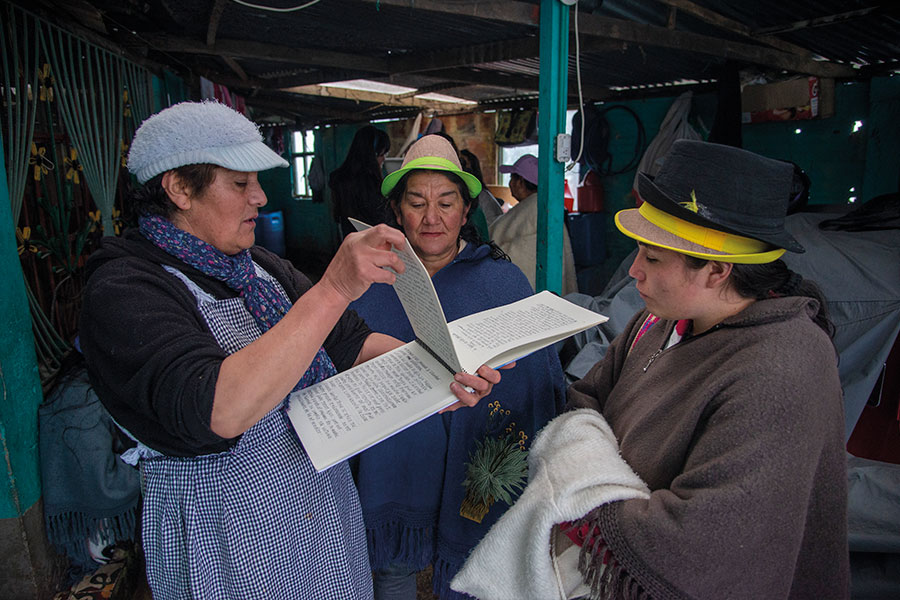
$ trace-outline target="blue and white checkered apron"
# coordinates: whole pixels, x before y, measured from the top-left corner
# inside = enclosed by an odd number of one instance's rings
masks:
[[[147,563],[148,579],[155,598],[165,600],[196,599],[334,600],[369,599],[373,594],[363,521],[357,493],[346,462],[317,474],[296,436],[282,407],[276,407],[245,433],[229,452],[188,458],[168,457],[142,446],[141,468],[145,484],[142,533]],[[261,335],[258,326],[240,298],[215,300],[179,271],[165,267],[184,282],[197,298],[200,310],[223,349],[232,354]],[[335,372],[330,360],[322,349],[316,359],[320,366],[326,361],[329,376]],[[281,294],[285,293],[277,281],[257,265],[257,274],[275,282]]]

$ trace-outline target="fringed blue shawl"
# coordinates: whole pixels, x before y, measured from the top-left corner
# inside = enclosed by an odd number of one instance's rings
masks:
[[[417,570],[434,564],[434,589],[443,599],[464,597],[449,589],[449,584],[470,551],[509,506],[499,501],[492,504],[480,523],[459,515],[466,491],[463,482],[475,441],[510,430],[527,448],[537,431],[561,410],[565,397],[564,379],[557,354],[551,346],[519,361],[514,369],[502,371],[502,381],[475,407],[433,416],[360,454],[355,470],[364,515],[373,570],[400,563]],[[488,246],[466,246],[453,262],[432,277],[448,321],[521,299],[533,293],[525,276],[512,263],[490,259]],[[351,305],[372,329],[410,342],[415,336],[392,287],[379,283]]]
[[[93,571],[97,565],[89,553],[87,541],[90,536],[111,543],[120,540],[134,540],[140,485],[138,470],[120,461],[118,454],[124,450],[116,426],[97,398],[82,368],[62,379],[53,392],[39,408],[39,432],[44,515],[48,538],[71,562],[73,567],[85,572]]]

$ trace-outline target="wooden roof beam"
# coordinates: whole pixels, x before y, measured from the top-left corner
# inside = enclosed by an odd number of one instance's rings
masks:
[[[684,31],[595,15],[579,14],[579,30],[584,39],[592,37],[693,52],[799,73],[828,77],[853,77],[857,73],[852,67],[803,57],[781,50],[707,36]],[[415,0],[414,5],[408,0],[361,0],[372,3],[378,2],[382,5],[489,19],[505,22],[535,25],[534,9],[536,5],[510,0],[486,0],[475,3],[447,3],[442,0]]]
[[[754,34],[759,35],[782,33],[815,27],[830,25],[866,16],[880,9],[880,5],[861,9],[794,22],[785,25],[762,28],[755,31]]]
[[[390,58],[388,62],[391,74],[410,73],[429,71],[447,68],[466,66],[495,62],[499,62],[524,58],[533,58],[539,56],[539,40],[536,36],[519,39],[492,43],[467,46],[444,50],[424,52],[418,52],[406,56]]]
[[[228,56],[223,56],[222,59],[235,74],[243,81],[249,81],[249,77],[240,65],[236,60]]]
[[[535,59],[539,57],[539,40],[536,36],[486,44],[481,44],[436,51],[416,53],[400,57],[390,58],[388,62],[391,74],[418,73],[460,67],[470,67],[497,62],[502,62],[520,59]],[[593,38],[582,41],[581,52],[599,52],[621,49],[623,44],[614,40]],[[570,49],[575,49],[574,31],[570,40]]]
[[[598,17],[580,18],[579,29],[583,35],[615,39],[639,44],[697,53],[794,72],[825,77],[851,77],[856,75],[856,71],[851,67],[823,61],[816,61],[778,50],[761,46],[730,41],[694,33],[641,24],[636,22]]]
[[[689,0],[657,0],[670,8],[693,16],[705,22],[739,35],[753,39],[777,49],[811,59],[812,54],[808,49],[790,43],[773,36],[756,34],[753,30],[744,24],[701,6]],[[674,22],[674,17],[669,18]]]
[[[333,119],[353,121],[364,120],[368,118],[360,111],[343,110],[327,106],[304,102],[301,95],[291,95],[266,96],[260,95],[245,100],[249,106],[272,112],[276,114],[289,115],[295,119],[317,121],[327,119]]]
[[[224,9],[225,5],[228,0],[216,0],[211,10],[207,29],[206,42],[207,46],[214,46],[215,44],[217,32]]]
[[[481,71],[465,68],[445,69],[427,73],[428,77],[432,77],[480,86],[509,89],[515,92],[530,93],[536,93],[539,89],[539,78],[535,76],[508,74],[495,71]],[[602,86],[582,85],[584,98],[603,98],[612,92],[607,88]],[[577,103],[577,82],[570,76],[568,94]]]
[[[218,40],[211,46],[191,39],[166,35],[147,35],[142,36],[153,48],[165,52],[210,55],[214,56],[263,60],[311,66],[320,66],[362,70],[381,73],[388,73],[388,61],[384,59],[318,49],[300,48],[243,40]]]
[[[315,70],[307,73],[281,76],[276,78],[260,78],[264,83],[264,89],[282,89],[307,85],[312,85],[340,81],[345,81],[357,79],[365,79],[380,78],[384,75],[369,72],[355,71],[333,70]]]

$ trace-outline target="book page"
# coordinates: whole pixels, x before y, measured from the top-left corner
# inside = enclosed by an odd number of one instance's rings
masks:
[[[543,292],[513,303],[460,318],[448,324],[463,368],[479,367],[483,363],[495,367],[519,358],[579,331],[606,321],[606,317],[578,306],[548,291]]]
[[[406,269],[403,274],[398,274],[393,285],[417,338],[423,342],[445,362],[450,370],[454,373],[462,371],[441,305],[428,272],[415,253],[407,239],[405,248],[392,250],[403,260]],[[350,221],[359,232],[367,229],[371,226],[349,217]]]
[[[454,403],[456,399],[449,387],[454,377],[436,359],[416,342],[412,342],[292,394],[289,401],[288,415],[295,430],[316,469],[322,471]]]

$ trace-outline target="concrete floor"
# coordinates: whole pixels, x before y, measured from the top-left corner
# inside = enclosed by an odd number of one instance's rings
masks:
[[[432,568],[428,567],[417,575],[417,596],[416,600],[439,600],[432,592]],[[137,589],[132,600],[153,600],[150,590],[146,582],[146,579],[142,577]]]

